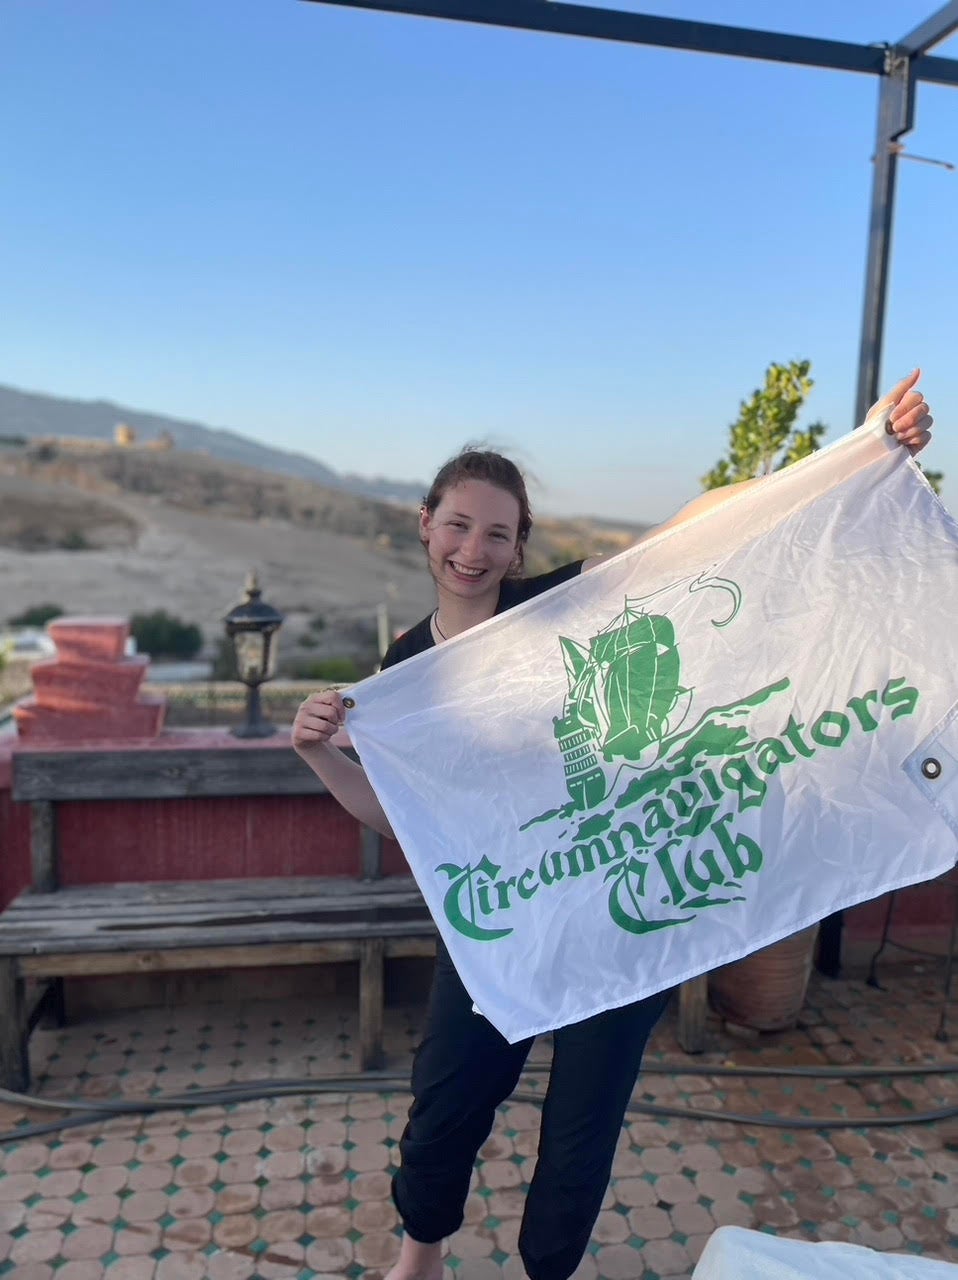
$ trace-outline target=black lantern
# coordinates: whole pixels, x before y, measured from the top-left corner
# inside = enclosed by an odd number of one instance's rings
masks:
[[[224,619],[226,632],[233,646],[239,679],[247,686],[246,722],[231,731],[235,736],[254,738],[270,736],[276,732],[275,727],[262,718],[259,686],[274,675],[278,635],[284,616],[262,599],[255,572],[250,572],[245,586],[246,598],[231,609]]]

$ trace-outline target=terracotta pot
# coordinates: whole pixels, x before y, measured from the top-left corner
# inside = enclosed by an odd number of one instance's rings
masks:
[[[781,1030],[795,1025],[804,1003],[819,926],[816,924],[735,962],[714,970],[709,976],[709,991],[713,1008],[729,1021],[763,1031]]]
[[[90,659],[107,662],[118,661],[124,656],[126,640],[129,634],[129,621],[123,618],[71,616],[54,619],[47,626],[47,631],[55,643],[60,659]]]

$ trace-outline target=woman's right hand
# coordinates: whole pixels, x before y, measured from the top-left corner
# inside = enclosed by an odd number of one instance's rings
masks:
[[[298,751],[328,744],[332,738],[345,722],[346,710],[340,693],[335,690],[326,690],[311,695],[301,703],[292,725],[292,746]]]

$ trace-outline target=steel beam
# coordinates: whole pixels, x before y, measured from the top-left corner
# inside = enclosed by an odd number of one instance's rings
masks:
[[[914,58],[912,64],[912,72],[914,80],[928,83],[936,83],[949,86],[958,86],[958,59],[923,55]]]
[[[679,19],[548,0],[312,0],[317,3],[471,23],[771,61],[882,76],[886,45],[867,45]],[[914,56],[913,78],[958,85],[958,60]],[[944,7],[950,11],[958,0]]]
[[[895,44],[896,51],[911,58],[924,54],[958,29],[958,0],[950,0]]]

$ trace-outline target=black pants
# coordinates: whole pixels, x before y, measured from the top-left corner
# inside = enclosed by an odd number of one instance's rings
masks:
[[[530,1280],[567,1280],[582,1258],[607,1187],[622,1122],[648,1038],[665,1005],[668,992],[554,1031],[551,1075],[543,1107],[537,1165],[527,1197],[519,1240],[520,1253]],[[444,949],[440,945],[424,1037],[414,1061],[412,1080],[413,1102],[400,1146],[402,1163],[393,1180],[393,1196],[407,1232],[416,1242],[437,1243],[461,1227],[475,1156],[492,1129],[497,1106],[514,1090],[533,1040],[510,1045],[485,1018],[473,1012],[471,1000]]]

